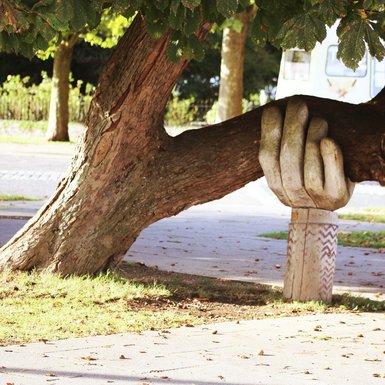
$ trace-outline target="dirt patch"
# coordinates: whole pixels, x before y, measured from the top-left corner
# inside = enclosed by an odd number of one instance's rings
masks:
[[[316,303],[302,304],[284,300],[281,290],[267,285],[219,279],[194,275],[163,271],[140,263],[124,263],[119,266],[119,274],[132,281],[146,285],[161,284],[171,292],[171,296],[153,299],[134,299],[129,302],[129,306],[135,310],[144,310],[159,311],[172,310],[188,314],[196,318],[201,318],[203,322],[217,322],[233,320],[258,319],[269,317],[288,316],[295,316],[325,312],[342,312],[347,311],[338,307],[330,307],[325,304]]]

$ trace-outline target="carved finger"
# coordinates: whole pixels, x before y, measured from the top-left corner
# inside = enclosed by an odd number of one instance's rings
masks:
[[[279,155],[281,143],[283,120],[281,112],[277,107],[272,106],[264,109],[262,114],[261,135],[261,139],[259,153],[259,161],[267,181],[269,187],[284,204],[290,206],[290,203],[282,187],[281,173],[279,161]]]
[[[347,204],[350,198],[349,186],[347,178],[345,177],[343,165],[343,157],[341,149],[333,139],[329,138],[325,138],[321,140],[320,146],[321,154],[323,159],[325,171],[325,182],[324,187],[325,199],[327,207],[323,207],[333,211]]]
[[[320,149],[320,141],[327,136],[328,126],[326,121],[321,118],[313,118],[310,123],[306,140],[304,167],[304,173],[305,189],[315,203],[317,208],[323,208],[324,198],[324,167]]]
[[[282,182],[284,190],[290,201],[293,207],[315,207],[315,204],[305,189],[304,180],[304,145],[305,135],[308,119],[308,110],[306,104],[300,99],[291,99],[288,103],[286,111],[283,134],[281,145],[280,165],[282,176]]]

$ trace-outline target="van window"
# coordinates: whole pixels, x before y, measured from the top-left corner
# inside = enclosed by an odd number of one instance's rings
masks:
[[[373,97],[377,95],[382,89],[385,85],[385,61],[384,59],[381,63],[376,59],[373,58],[372,64],[371,81],[371,97]]]
[[[310,71],[310,63],[311,53],[301,50],[289,50],[284,52],[285,57],[284,66],[284,73],[283,75],[285,80],[308,80]]]
[[[365,53],[364,57],[360,62],[357,69],[355,71],[345,66],[337,57],[338,45],[332,45],[328,47],[327,52],[326,69],[326,73],[328,76],[351,77],[364,77],[367,72],[367,54]]]

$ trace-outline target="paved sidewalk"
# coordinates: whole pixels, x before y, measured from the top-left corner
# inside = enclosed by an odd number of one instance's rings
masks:
[[[145,229],[126,255],[126,260],[142,262],[150,266],[157,266],[163,270],[182,272],[235,280],[240,280],[282,286],[285,267],[287,241],[258,237],[262,233],[288,230],[289,217],[281,215],[269,215],[258,213],[255,209],[238,207],[237,212],[211,210],[211,206],[202,205],[190,209],[174,217],[162,220]],[[385,300],[385,253],[383,249],[375,249],[344,247],[338,247],[334,292],[347,292],[364,295],[374,299]],[[365,230],[385,230],[385,225],[351,221],[340,221],[340,231]]]
[[[105,384],[126,385],[130,384],[141,385],[217,385],[221,384],[242,385],[305,385],[309,384],[320,385],[379,385],[385,383],[385,314],[331,314],[286,318],[235,322],[166,330],[75,339],[0,348],[0,385],[39,385],[51,383],[61,385],[94,385]]]

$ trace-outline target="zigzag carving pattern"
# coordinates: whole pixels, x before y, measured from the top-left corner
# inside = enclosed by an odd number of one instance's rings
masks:
[[[327,301],[331,300],[336,258],[337,241],[338,225],[326,224],[324,225],[320,225],[320,229],[318,239],[320,246],[320,295],[323,301]]]
[[[289,298],[295,297],[297,299],[317,298],[328,302],[331,301],[335,267],[337,240],[337,232],[338,226],[334,224],[310,223],[295,223],[291,222],[289,227],[287,257],[286,262],[285,281],[284,294]]]

